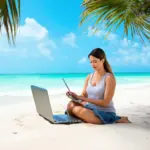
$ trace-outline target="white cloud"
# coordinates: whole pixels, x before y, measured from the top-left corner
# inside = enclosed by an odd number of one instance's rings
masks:
[[[130,53],[128,51],[123,49],[119,48],[117,52],[118,53],[122,55],[128,55]]]
[[[112,64],[117,65],[148,65],[150,64],[150,47],[141,47],[139,43],[135,42],[132,41],[125,38],[122,40],[119,39],[119,38],[114,41],[115,43],[116,41],[116,44],[110,43],[110,45],[114,45],[115,46],[115,50],[112,53],[112,55],[110,59]]]
[[[102,38],[103,36],[103,38],[107,35],[107,31],[103,30],[105,29],[100,29],[92,28],[90,25],[88,28],[88,32],[87,36],[91,37],[92,36],[96,36]],[[114,40],[117,38],[117,35],[113,33],[111,33],[107,36],[107,40],[113,41]]]
[[[74,33],[71,32],[67,34],[66,33],[65,37],[62,38],[62,42],[65,44],[67,44],[73,47],[77,47],[76,42],[76,35]]]
[[[116,34],[112,33],[110,33],[107,38],[107,40],[114,41],[112,40],[116,40],[117,36]]]
[[[0,49],[1,53],[7,53],[7,55],[11,55],[14,54],[15,56],[18,55],[24,57],[32,57],[36,56],[40,57],[42,56],[52,59],[52,49],[58,48],[57,47],[57,46],[53,40],[49,38],[49,34],[47,29],[41,25],[35,20],[32,18],[26,18],[25,20],[25,24],[19,27],[16,39],[16,47],[10,46],[7,41],[5,30],[3,28],[3,35],[0,41]]]
[[[133,47],[137,48],[138,46],[139,48],[139,44],[136,42],[134,42],[133,45]]]
[[[48,47],[45,47],[44,43],[39,43],[41,44],[37,44],[39,45],[37,46],[40,51],[40,52],[42,55],[47,57],[51,59],[52,60],[54,58],[52,58],[50,49],[46,48]]]
[[[148,47],[143,47],[140,49],[135,48],[134,45],[132,46],[128,46],[125,50],[123,47],[118,49],[114,54],[119,57],[120,63],[128,65],[133,65],[131,64],[140,65],[150,65],[150,47],[146,46]]]
[[[89,38],[91,36],[98,36],[99,37],[104,36],[105,32],[99,29],[98,31],[96,28],[92,28],[90,25],[88,28],[88,34]]]
[[[126,47],[131,46],[129,47],[138,48],[139,47],[139,43],[135,42],[131,42],[133,41],[127,39],[127,38],[122,39],[124,40],[120,40],[121,46]]]
[[[143,45],[142,50],[140,54],[141,60],[143,64],[150,65],[150,46],[144,47]]]
[[[79,64],[83,64],[87,62],[87,59],[84,57],[78,61]]]
[[[131,45],[131,41],[126,39],[125,37],[124,39],[120,41],[122,45],[122,46],[127,47],[130,43]]]
[[[21,37],[29,37],[34,38],[38,40],[40,40],[44,38],[48,35],[48,32],[46,28],[42,26],[35,20],[31,18],[26,18],[25,21],[25,25],[19,27],[18,32],[19,30],[18,35],[20,34]]]

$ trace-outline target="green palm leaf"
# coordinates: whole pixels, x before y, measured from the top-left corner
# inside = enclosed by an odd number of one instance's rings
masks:
[[[96,25],[101,24],[103,23],[106,29],[108,29],[108,36],[111,31],[115,31],[120,25],[124,25],[124,36],[129,36],[130,33],[132,38],[133,39],[138,36],[143,44],[145,39],[150,40],[150,0],[101,0],[84,0],[82,4],[82,6],[84,9],[81,15],[81,19],[80,24],[81,25],[88,19],[95,19],[93,26],[96,27]]]
[[[15,39],[17,30],[19,24],[20,16],[20,0],[0,0],[0,33],[3,25],[6,31],[7,35],[7,37],[10,44],[12,40],[13,43],[15,43]]]

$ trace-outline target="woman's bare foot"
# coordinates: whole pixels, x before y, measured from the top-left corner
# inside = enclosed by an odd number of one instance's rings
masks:
[[[128,119],[128,117],[126,117],[122,116],[120,120],[116,121],[116,123],[131,123]]]

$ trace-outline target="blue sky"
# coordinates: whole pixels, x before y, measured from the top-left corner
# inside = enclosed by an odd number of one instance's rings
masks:
[[[0,38],[0,73],[38,73],[77,72],[88,72],[92,71],[89,61],[87,57],[91,50],[97,47],[101,48],[106,52],[107,58],[114,72],[150,72],[150,46],[145,47],[137,40],[132,42],[129,36],[129,39],[122,37],[123,29],[121,26],[116,32],[110,34],[107,40],[104,39],[104,35],[106,34],[106,29],[101,25],[100,31],[95,34],[92,34],[94,30],[89,22],[86,22],[83,26],[79,27],[80,17],[82,10],[81,6],[82,0],[77,0],[73,2],[69,0],[65,0],[65,2],[61,0],[54,1],[50,0],[44,0],[41,4],[41,0],[22,0],[21,9],[21,20],[20,25],[17,36],[16,43],[16,47],[8,45],[4,29],[3,34]]]

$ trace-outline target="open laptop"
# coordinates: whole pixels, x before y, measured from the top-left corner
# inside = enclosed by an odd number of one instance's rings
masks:
[[[67,114],[53,115],[53,113],[51,105],[49,98],[48,91],[46,89],[33,85],[31,85],[31,89],[32,93],[36,108],[38,114],[45,119],[50,122],[54,124],[66,124],[79,123],[83,122],[81,120],[75,117],[73,117]]]
[[[72,99],[72,101],[80,103],[81,102],[83,101],[78,99],[77,99],[71,95],[67,96],[71,99]],[[66,82],[64,78],[62,78],[62,79],[66,86],[69,92],[71,92],[69,87]]]

